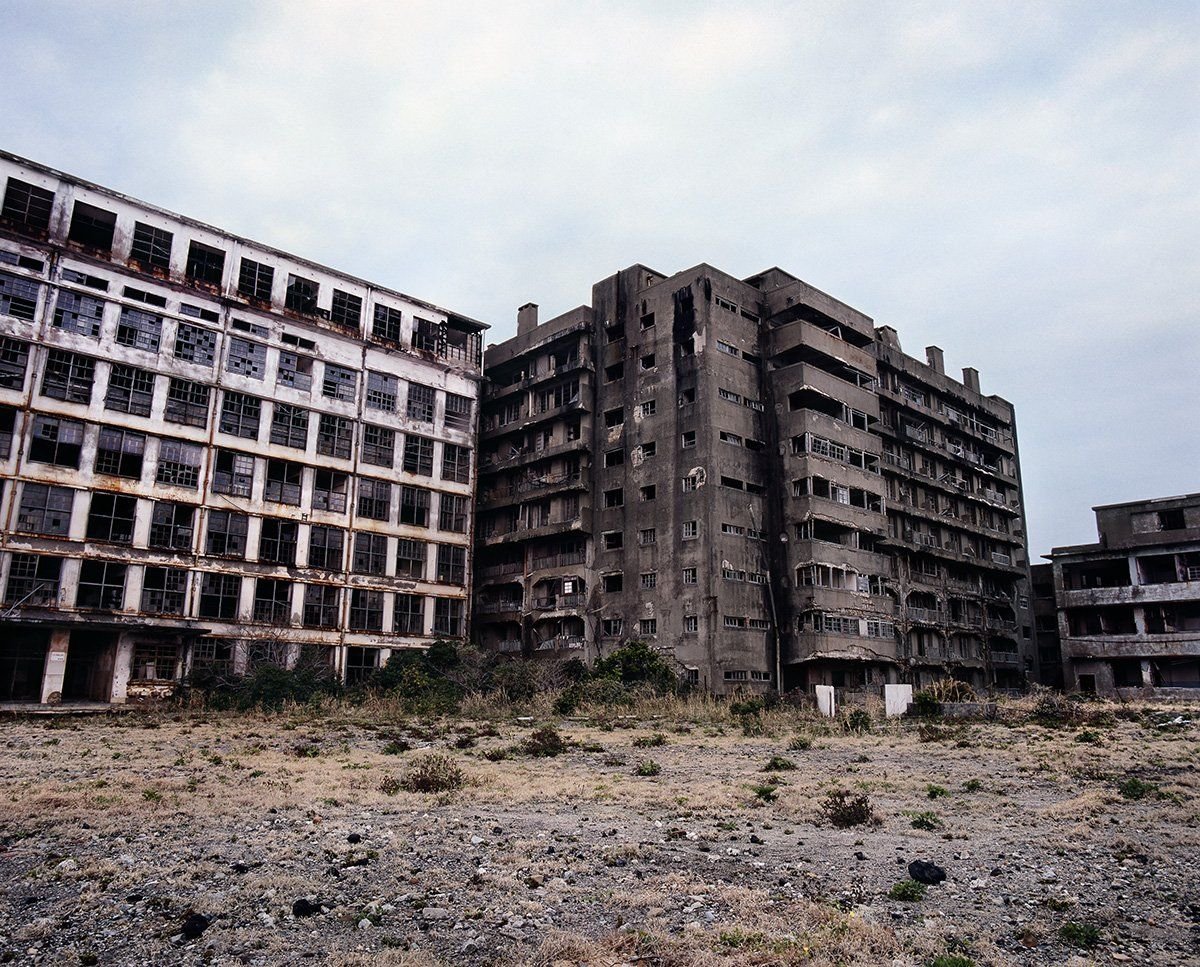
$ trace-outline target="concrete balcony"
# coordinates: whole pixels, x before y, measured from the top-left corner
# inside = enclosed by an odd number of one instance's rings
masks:
[[[1086,607],[1116,605],[1128,605],[1200,601],[1200,580],[1193,581],[1068,590],[1062,592],[1062,603],[1064,607]]]

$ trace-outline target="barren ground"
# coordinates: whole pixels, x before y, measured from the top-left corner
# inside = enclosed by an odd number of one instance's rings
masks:
[[[931,964],[1200,964],[1200,779],[1196,724],[1157,727],[1161,711],[1128,720],[1101,709],[1098,724],[1046,728],[1021,715],[996,723],[932,726],[892,721],[860,735],[797,713],[772,713],[747,730],[719,707],[678,710],[658,720],[518,720],[497,710],[488,718],[418,720],[372,705],[264,715],[162,712],[0,722],[0,961],[47,964],[432,964]],[[402,778],[427,748],[453,756],[469,783],[449,794],[396,792],[386,777]],[[880,823],[837,830],[822,818],[820,802],[835,787],[867,795]],[[572,745],[561,756],[490,759],[552,721]],[[908,902],[887,895],[915,858],[939,863],[949,879]],[[774,754],[793,761],[771,795],[764,766]],[[213,918],[200,937],[183,937],[179,927],[191,911]],[[311,916],[292,915],[300,897],[319,907]],[[635,774],[646,761],[658,765],[658,775]]]

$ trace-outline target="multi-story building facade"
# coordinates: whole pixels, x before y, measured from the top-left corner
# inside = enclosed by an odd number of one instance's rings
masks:
[[[1187,688],[1185,695],[1195,695],[1200,687],[1200,493],[1095,507],[1098,543],[1054,548],[1048,556],[1052,563],[1066,689],[1107,694],[1128,689],[1151,693]]]
[[[1058,613],[1054,585],[1053,566],[1048,563],[1031,563],[1030,569],[1031,585],[1031,600],[1037,648],[1037,664],[1040,684],[1057,689],[1064,688],[1063,662],[1058,627]]]
[[[692,679],[715,691],[828,684],[847,686],[958,675],[980,686],[1014,686],[1023,681],[1032,648],[1020,583],[1027,569],[1012,406],[980,391],[973,370],[962,384],[941,373],[940,351],[932,348],[928,365],[903,355],[894,332],[777,268],[743,281],[703,265],[670,277],[636,265],[594,285],[591,303],[538,327],[532,306],[523,309],[517,337],[488,350],[482,443],[477,637],[487,647],[531,654],[595,656],[631,637],[654,641]]]
[[[305,649],[350,681],[366,674],[397,648],[421,647],[436,635],[461,636],[467,618],[475,444],[484,324],[7,154],[0,157],[0,471],[0,588],[0,700],[123,700],[161,693],[201,667],[239,672],[261,660],[294,662]]]

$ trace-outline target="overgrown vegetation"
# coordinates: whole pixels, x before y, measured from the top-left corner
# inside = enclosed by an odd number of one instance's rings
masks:
[[[925,896],[927,889],[925,885],[914,880],[909,879],[897,882],[890,888],[888,895],[890,899],[905,902],[916,902],[922,900]]]
[[[820,812],[827,822],[837,828],[849,828],[862,825],[879,824],[880,820],[874,813],[869,797],[865,795],[854,796],[846,790],[834,790],[827,795],[820,805]]]
[[[686,690],[665,658],[644,642],[635,640],[627,643],[605,658],[598,659],[590,669],[578,661],[567,671],[573,681],[563,691],[555,704],[555,711],[566,716],[589,706],[611,707],[630,704],[638,695],[669,695],[680,694]]]
[[[400,782],[400,786],[409,792],[430,793],[438,793],[452,791],[460,788],[466,783],[466,775],[454,759],[447,755],[436,753],[426,753],[416,758],[412,766]]]
[[[1093,925],[1074,922],[1067,922],[1060,927],[1058,934],[1061,940],[1069,945],[1085,949],[1090,949],[1099,945],[1101,937],[1099,929]]]

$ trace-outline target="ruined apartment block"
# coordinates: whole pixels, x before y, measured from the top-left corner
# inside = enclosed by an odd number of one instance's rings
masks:
[[[1094,507],[1099,543],[1055,548],[1050,552],[1066,689],[1106,694],[1131,690],[1138,694],[1170,695],[1174,689],[1188,689],[1178,695],[1191,698],[1200,684],[1200,494],[1140,501]]]
[[[595,284],[590,304],[538,326],[534,305],[521,309],[517,336],[486,352],[477,543],[476,637],[485,647],[516,654],[595,658],[631,638],[653,642],[677,663],[681,675],[715,692],[831,684],[849,688],[954,675],[981,687],[1017,687],[1033,663],[1024,584],[1027,562],[1012,406],[994,396],[982,396],[973,370],[962,383],[946,377],[936,348],[924,364],[902,354],[894,332],[777,268],[743,281],[704,265],[668,277],[639,265]]]
[[[258,663],[316,659],[350,682],[367,674],[397,648],[422,647],[434,637],[465,634],[475,465],[474,449],[485,325],[7,154],[0,156],[0,455],[3,477],[0,499],[0,701],[129,701],[169,692],[188,673],[240,673]]]

